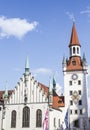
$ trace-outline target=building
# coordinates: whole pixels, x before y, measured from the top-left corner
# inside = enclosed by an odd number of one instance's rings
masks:
[[[81,46],[78,39],[78,36],[76,31],[75,24],[73,24],[70,41],[69,47],[70,55],[68,60],[65,56],[63,59],[62,65],[63,69],[64,81],[64,96],[59,96],[56,92],[56,82],[54,77],[52,81],[51,79],[48,87],[37,81],[34,78],[30,72],[29,62],[27,57],[25,65],[25,71],[24,73],[17,84],[13,90],[10,90],[0,91],[0,130],[26,130],[30,129],[31,130],[41,130],[45,127],[49,128],[46,130],[59,130],[63,128],[65,130],[67,126],[68,127],[72,130],[89,130],[88,123],[88,113],[87,92],[87,64],[86,59],[84,54],[82,59],[80,53],[81,50]],[[68,125],[66,126],[64,119],[67,111],[68,115],[68,119],[67,121]]]
[[[55,91],[56,87],[56,83],[54,77],[53,80],[53,85],[50,80],[50,84],[49,88],[46,86],[36,81],[29,71],[29,66],[28,57],[26,60],[25,68],[25,72],[22,76],[17,84],[17,86],[15,86],[14,90],[9,90],[8,92],[6,88],[5,92],[3,91],[0,92],[0,105],[1,103],[0,110],[0,130],[14,130],[12,129],[20,130],[24,130],[28,129],[35,130],[42,130],[43,124],[47,126],[50,130],[55,129],[53,128],[59,129],[60,125],[60,114],[61,112],[60,107],[63,107],[64,105],[64,98],[62,95],[61,97],[57,95]],[[48,124],[48,120],[50,120],[49,127]]]
[[[81,47],[76,30],[75,25],[76,24],[73,24],[71,36],[69,47],[69,50],[70,54],[69,59],[68,59],[64,57],[63,62],[63,67],[64,81],[65,103],[65,107],[69,109],[69,123],[71,129],[73,129],[73,127],[77,128],[77,130],[80,130],[84,128],[87,130],[88,130],[88,110],[87,93],[87,62],[85,56],[85,54],[83,54],[83,58],[81,58],[81,53],[80,55]]]

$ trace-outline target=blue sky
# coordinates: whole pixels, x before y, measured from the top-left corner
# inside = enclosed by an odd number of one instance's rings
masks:
[[[69,49],[68,47],[70,39],[72,26],[73,21],[75,21],[76,26],[80,43],[82,47],[81,50],[81,55],[85,52],[87,59],[88,64],[90,69],[90,59],[89,55],[90,41],[90,1],[88,0],[74,0],[76,1],[68,0],[14,0],[0,0],[0,88],[1,90],[5,88],[6,82],[7,80],[8,85],[8,89],[13,89],[17,83],[24,72],[26,56],[28,55],[30,64],[30,70],[37,80],[42,83],[48,85],[49,83],[49,77],[51,76],[52,77],[54,73],[57,81],[63,89],[63,85],[62,61],[64,55],[69,56]],[[88,77],[88,87],[90,83],[90,77],[89,75]],[[90,71],[89,74],[90,75]]]

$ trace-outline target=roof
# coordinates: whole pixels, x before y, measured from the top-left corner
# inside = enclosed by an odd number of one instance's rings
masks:
[[[71,35],[69,47],[75,45],[81,46],[80,45],[77,33],[75,25],[75,23],[73,23],[73,25]]]
[[[58,109],[60,107],[64,107],[64,96],[58,96],[55,91],[53,94],[53,108]],[[48,97],[49,92],[49,88],[43,84],[42,83],[38,83],[42,89],[44,89],[45,92]],[[4,101],[3,96],[3,95],[5,91],[0,91],[0,101],[4,102],[2,101]],[[8,93],[9,96],[12,94],[13,90],[9,90]]]
[[[0,101],[4,101],[3,96],[5,92],[6,91],[0,91]],[[12,94],[13,90],[8,90],[8,95],[10,96]]]
[[[83,67],[81,57],[73,56],[75,57],[70,57],[69,61],[67,63],[67,70],[65,71],[70,71],[83,70]]]

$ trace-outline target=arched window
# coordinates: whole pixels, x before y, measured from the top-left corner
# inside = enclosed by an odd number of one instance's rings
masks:
[[[16,111],[14,109],[11,113],[11,128],[15,128],[16,126]]]
[[[77,46],[77,54],[79,54],[79,48]]]
[[[36,112],[36,127],[42,127],[42,112],[39,108]]]
[[[73,54],[75,54],[75,47],[73,47]]]
[[[58,119],[58,127],[60,127],[60,119]]]
[[[28,108],[27,106],[23,108],[23,116],[22,127],[29,127],[30,117],[30,111],[29,106]]]
[[[56,127],[56,118],[54,118],[54,127]]]

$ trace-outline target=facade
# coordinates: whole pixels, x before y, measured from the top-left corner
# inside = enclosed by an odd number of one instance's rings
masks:
[[[85,54],[83,54],[83,58],[81,58],[80,50],[81,52],[81,46],[79,42],[78,37],[75,26],[75,24],[73,24],[71,36],[69,47],[69,50],[70,54],[69,59],[67,59],[64,57],[63,61],[63,65],[64,83],[65,105],[66,108],[69,109],[69,124],[71,129],[75,128],[74,127],[78,129],[76,130],[81,130],[83,129],[88,130],[88,111],[87,94],[87,64],[85,56]]]
[[[87,64],[86,59],[84,54],[82,59],[81,56],[80,52],[81,50],[81,46],[79,42],[78,37],[75,26],[75,24],[73,24],[70,41],[69,48],[70,55],[68,59],[64,57],[62,63],[64,79],[64,96],[59,96],[56,92],[56,82],[54,77],[52,81],[50,79],[49,87],[48,87],[37,81],[34,78],[30,72],[29,62],[27,57],[25,65],[25,71],[24,73],[17,84],[13,90],[10,90],[0,91],[0,130],[29,130],[46,130],[45,128],[47,128],[47,130],[61,130],[61,129],[66,130],[66,127],[68,127],[72,130],[89,130],[88,119],[88,113],[87,92]],[[68,113],[68,117],[67,119],[68,125],[65,124],[65,120],[64,120],[66,113],[67,111]]]
[[[60,127],[60,118],[61,112],[60,107],[63,107],[64,105],[64,98],[62,95],[61,97],[57,95],[55,91],[56,85],[55,79],[53,79],[53,84],[50,80],[50,83],[49,88],[46,86],[36,81],[29,71],[29,64],[28,59],[27,57],[25,68],[25,72],[22,76],[17,84],[17,86],[15,86],[14,90],[7,91],[7,88],[4,93],[4,91],[1,91],[0,94],[0,130],[14,130],[12,129],[21,130],[28,130],[26,129],[35,130],[42,130],[42,128],[46,127],[50,130],[59,129]],[[50,122],[49,124],[48,126],[48,122]]]

